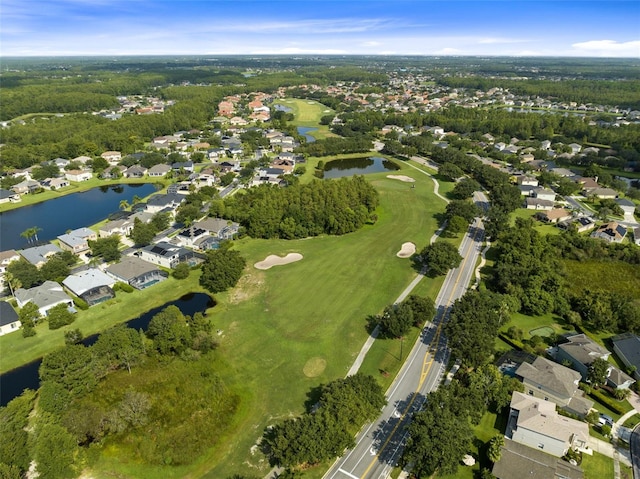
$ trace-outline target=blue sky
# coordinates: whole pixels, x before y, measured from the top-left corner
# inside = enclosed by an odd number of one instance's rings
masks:
[[[619,1],[601,0],[563,1],[549,0],[529,2],[518,1],[396,0],[270,0],[0,0],[0,56],[102,55],[243,54],[354,54],[564,56],[640,57],[640,0]]]

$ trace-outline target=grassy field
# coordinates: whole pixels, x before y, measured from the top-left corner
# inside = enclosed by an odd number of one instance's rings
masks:
[[[534,228],[540,233],[545,235],[548,234],[556,235],[561,233],[561,229],[552,224],[546,224],[534,218]],[[514,225],[516,218],[522,218],[526,219],[534,217],[538,211],[534,210],[530,210],[525,208],[518,208],[511,216],[511,224]]]
[[[578,293],[587,288],[620,293],[635,297],[640,289],[640,269],[637,265],[633,265],[622,261],[613,262],[609,261],[587,260],[583,261],[567,260],[562,260],[567,274],[567,283],[572,292]],[[616,272],[616,277],[615,281],[594,281],[594,278],[606,278],[614,267]]]
[[[593,479],[614,478],[614,468],[612,459],[594,451],[593,457],[583,453],[583,459],[581,464],[584,474],[585,479]]]
[[[243,398],[232,433],[222,443],[226,445],[210,452],[191,470],[191,475],[218,478],[237,473],[264,474],[268,469],[260,453],[251,452],[266,426],[278,419],[302,412],[310,390],[318,385],[345,375],[367,336],[366,316],[379,313],[387,304],[391,304],[416,275],[408,260],[395,257],[402,243],[410,240],[420,249],[426,245],[437,226],[435,216],[444,210],[444,202],[434,196],[431,179],[408,167],[402,173],[416,178],[417,188],[411,190],[406,183],[386,178],[384,173],[367,176],[380,193],[381,203],[378,209],[378,222],[355,233],[339,237],[326,236],[294,241],[244,239],[237,242],[237,247],[247,259],[248,267],[237,288],[216,297],[218,304],[210,313],[215,326],[223,331],[219,353],[224,360],[220,373],[226,383]],[[289,251],[303,254],[302,261],[264,271],[253,268],[253,264],[271,254],[285,255]],[[141,468],[121,470],[107,456],[96,464],[97,477],[107,477],[107,470],[135,477],[152,477]],[[164,477],[180,477],[184,471],[165,470]],[[319,468],[308,475],[322,474]]]
[[[291,113],[296,117],[292,123],[297,126],[318,128],[318,129],[307,133],[317,139],[322,139],[336,135],[331,133],[328,126],[319,124],[320,118],[326,115],[334,114],[336,112],[327,106],[312,100],[307,100],[289,98],[277,101],[277,103],[292,109]]]
[[[77,311],[75,323],[56,330],[49,330],[47,322],[42,322],[36,326],[37,335],[26,339],[18,332],[0,337],[0,374],[27,363],[55,350],[64,345],[64,331],[79,328],[85,337],[104,330],[111,326],[133,319],[150,310],[166,302],[173,301],[190,292],[205,292],[198,284],[199,271],[193,271],[187,279],[179,281],[170,277],[166,281],[156,284],[144,291],[135,291],[131,293],[117,292],[116,297],[110,300],[90,308],[85,311]]]

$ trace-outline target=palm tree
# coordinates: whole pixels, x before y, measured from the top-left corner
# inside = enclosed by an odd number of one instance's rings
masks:
[[[137,204],[141,202],[142,200],[142,198],[137,195],[134,195],[133,200],[133,204]]]
[[[14,293],[16,289],[18,289],[22,287],[22,285],[19,279],[14,276],[13,274],[6,270],[5,275],[5,280],[10,289],[11,295],[15,297]]]
[[[127,200],[125,199],[124,199],[120,201],[119,206],[120,209],[123,210],[127,209],[130,206]]]
[[[36,242],[38,241],[38,235],[37,237],[38,232],[42,230],[42,229],[36,226],[32,226],[34,227],[29,228],[21,233],[20,236],[26,239],[29,243],[33,242],[34,237]]]

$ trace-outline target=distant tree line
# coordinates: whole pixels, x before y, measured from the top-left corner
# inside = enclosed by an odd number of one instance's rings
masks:
[[[308,184],[298,184],[285,188],[263,185],[247,190],[243,195],[234,195],[224,200],[224,214],[226,218],[239,222],[249,236],[256,238],[279,238],[290,239],[327,234],[340,235],[355,231],[371,220],[371,216],[378,204],[378,193],[361,175],[350,178],[342,178],[336,181],[313,181]]]

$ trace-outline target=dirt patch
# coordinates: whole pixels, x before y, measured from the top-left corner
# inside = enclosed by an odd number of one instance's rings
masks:
[[[326,359],[319,357],[313,357],[307,361],[303,368],[303,372],[305,376],[311,378],[316,377],[323,373],[326,367]]]
[[[408,258],[412,256],[416,251],[416,247],[414,243],[410,242],[405,242],[404,244],[403,242],[401,249],[397,252],[397,257],[404,258]]]
[[[237,304],[252,298],[258,294],[262,290],[264,283],[264,274],[259,272],[254,272],[243,275],[236,286],[231,292],[229,296],[229,300],[231,304]]]
[[[415,179],[404,175],[387,175],[387,178],[399,180],[405,182],[409,182],[411,183],[415,182]]]
[[[254,267],[261,270],[265,270],[269,269],[274,266],[285,265],[294,262],[299,261],[304,258],[301,254],[297,253],[288,253],[285,257],[281,257],[276,255],[270,255],[262,261],[255,263]]]

